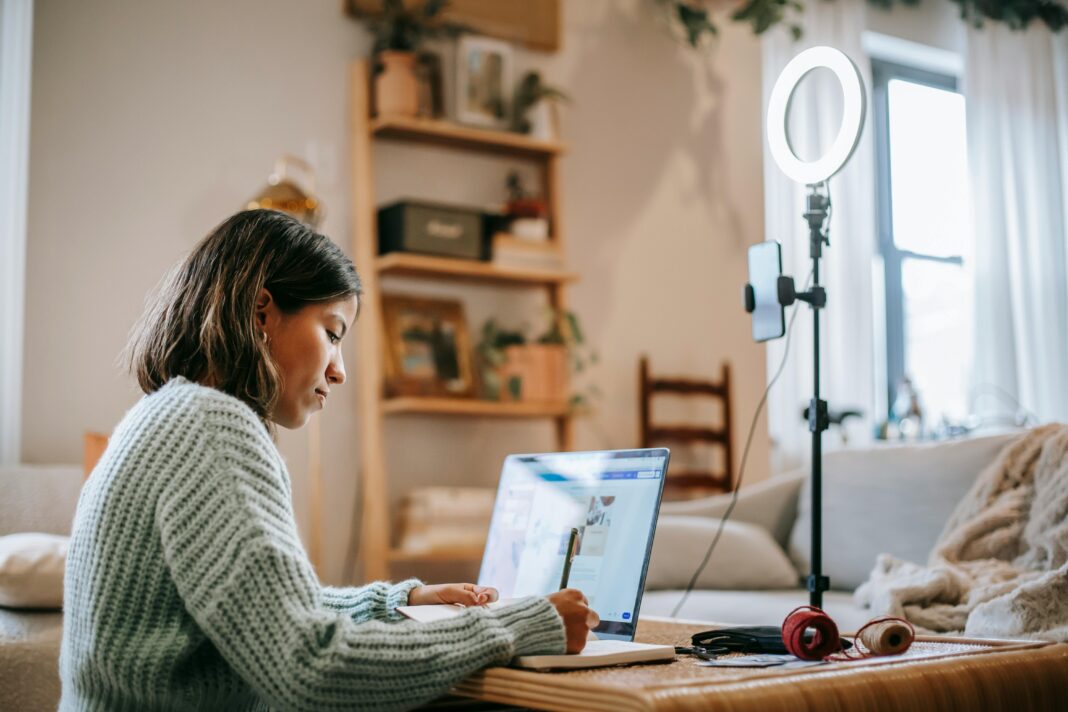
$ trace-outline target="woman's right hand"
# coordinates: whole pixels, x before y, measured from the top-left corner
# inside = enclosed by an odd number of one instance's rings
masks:
[[[589,608],[587,599],[578,589],[562,589],[546,597],[563,620],[565,628],[566,642],[566,653],[571,654],[579,653],[585,646],[589,631],[599,625],[599,616]]]

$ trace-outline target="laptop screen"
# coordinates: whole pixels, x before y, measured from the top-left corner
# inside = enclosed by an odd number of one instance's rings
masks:
[[[504,462],[478,584],[496,587],[502,599],[553,593],[559,589],[572,527],[578,530],[573,561],[569,572],[568,587],[582,590],[602,621],[595,632],[602,638],[633,640],[668,461],[667,449],[654,449],[509,456]]]

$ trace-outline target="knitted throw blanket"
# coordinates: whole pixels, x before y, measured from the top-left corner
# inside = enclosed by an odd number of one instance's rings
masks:
[[[959,633],[971,636],[1027,638],[1068,641],[1068,426],[1054,424],[1038,428],[1010,444],[981,475],[957,507],[940,536],[925,567],[882,554],[868,580],[855,591],[855,602],[881,614],[905,617],[925,632]]]

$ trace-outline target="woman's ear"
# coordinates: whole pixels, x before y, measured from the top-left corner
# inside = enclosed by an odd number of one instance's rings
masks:
[[[269,335],[269,331],[272,330],[277,320],[278,312],[278,307],[269,291],[265,288],[261,288],[256,298],[255,305],[255,320],[256,325],[265,335]]]

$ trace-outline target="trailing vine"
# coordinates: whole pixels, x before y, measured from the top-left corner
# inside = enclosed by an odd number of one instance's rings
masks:
[[[1033,22],[1043,22],[1050,30],[1057,32],[1068,23],[1068,7],[1060,0],[948,0],[959,6],[960,18],[976,27],[983,27],[987,21],[1004,23],[1014,30],[1024,30]],[[738,0],[736,9],[730,14],[731,21],[748,23],[755,34],[759,35],[776,26],[785,25],[796,40],[802,36],[800,18],[805,6],[798,0]],[[673,24],[687,44],[696,48],[706,40],[718,34],[718,29],[712,19],[714,6],[723,6],[726,0],[654,0],[669,12]],[[888,9],[896,5],[917,6],[921,0],[868,0],[871,4]],[[833,0],[814,0],[818,2],[827,2]]]

